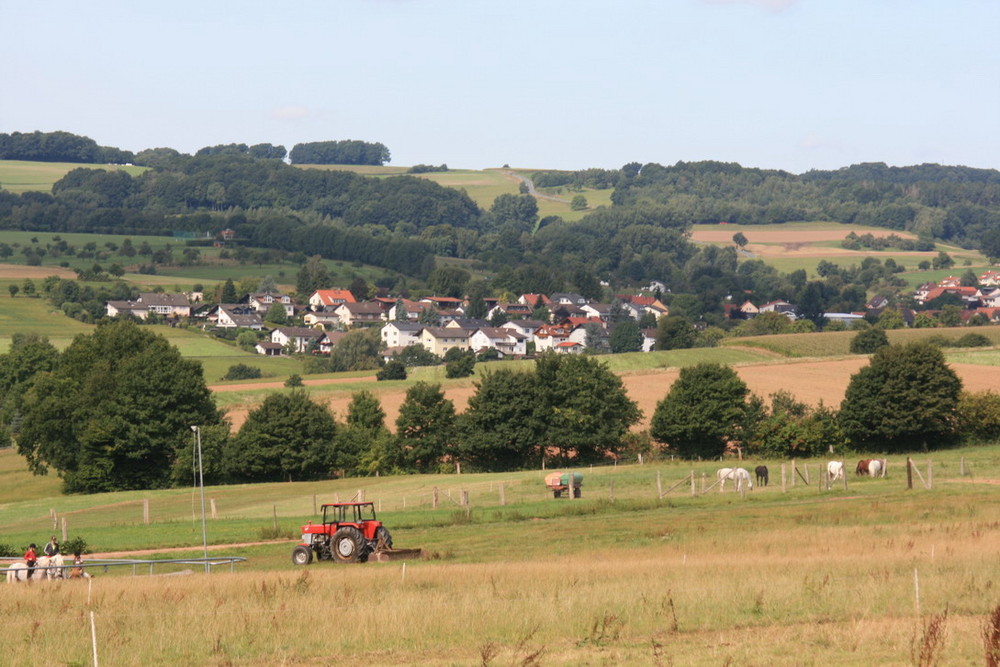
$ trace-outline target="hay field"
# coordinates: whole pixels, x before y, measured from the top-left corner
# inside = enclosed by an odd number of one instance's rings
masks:
[[[924,627],[947,610],[937,664],[984,664],[981,631],[988,613],[1000,603],[996,557],[1000,544],[1000,498],[991,482],[1000,477],[1000,453],[995,449],[963,451],[977,477],[957,475],[957,451],[935,458],[934,488],[906,490],[897,459],[887,479],[850,479],[848,488],[780,487],[780,462],[772,462],[772,485],[746,494],[709,492],[691,498],[686,486],[656,501],[655,474],[670,483],[688,473],[691,464],[666,463],[586,471],[584,499],[555,501],[532,474],[411,477],[328,482],[330,489],[365,484],[369,498],[398,508],[399,490],[428,492],[432,484],[473,490],[469,519],[455,508],[381,512],[401,547],[423,546],[433,559],[348,566],[319,563],[297,569],[289,560],[291,543],[233,548],[225,553],[252,559],[232,573],[132,577],[111,571],[91,581],[42,582],[8,587],[0,600],[8,631],[0,635],[0,649],[10,664],[30,664],[40,655],[61,664],[91,664],[91,613],[101,663],[222,665],[329,664],[331,658],[377,664],[705,665],[912,664],[911,653],[931,644]],[[260,485],[261,497],[283,488],[286,498],[315,490],[314,485]],[[497,506],[496,483],[508,483],[508,506]]]

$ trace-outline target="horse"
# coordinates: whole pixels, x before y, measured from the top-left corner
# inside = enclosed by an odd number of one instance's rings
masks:
[[[767,486],[769,479],[769,472],[767,466],[761,465],[755,468],[756,479],[758,486]]]
[[[843,475],[843,461],[830,461],[828,463],[827,470],[830,482],[840,479]]]
[[[747,484],[751,490],[753,487],[753,483],[749,474],[744,468],[722,468],[717,471],[717,475],[720,485],[720,492],[724,491],[725,480],[732,480],[736,482],[738,490],[742,488],[743,484]]]
[[[884,477],[885,473],[885,469],[882,460],[874,459],[870,461],[868,468],[868,472],[871,477]]]
[[[47,580],[64,578],[63,569],[65,562],[60,553],[52,557],[42,556],[37,559],[35,569],[31,572],[25,561],[17,561],[8,567],[6,575],[8,583],[28,580],[30,572],[32,580]]]
[[[858,476],[869,475],[869,468],[872,460],[864,459],[866,460],[859,460],[856,469],[856,475]]]

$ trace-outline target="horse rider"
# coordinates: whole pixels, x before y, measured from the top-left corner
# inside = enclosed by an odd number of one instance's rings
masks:
[[[45,545],[44,549],[44,553],[47,557],[52,558],[60,554],[59,547],[56,536],[52,536],[49,542]]]
[[[31,543],[26,551],[24,555],[24,559],[28,568],[28,576],[27,574],[28,581],[31,581],[36,565],[37,560],[36,547],[35,543]]]

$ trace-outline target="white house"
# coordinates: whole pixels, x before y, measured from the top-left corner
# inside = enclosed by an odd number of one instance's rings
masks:
[[[380,333],[383,344],[387,347],[392,348],[399,347],[401,348],[420,343],[420,332],[424,327],[423,325],[415,322],[400,322],[392,321],[383,326]]]
[[[324,332],[320,329],[307,327],[278,327],[271,332],[271,342],[276,343],[284,347],[291,345],[294,351],[298,353],[306,352],[313,344],[318,345],[320,339],[324,336]]]
[[[478,353],[486,349],[495,349],[505,356],[522,356],[526,354],[526,337],[519,333],[510,329],[501,327],[486,327],[476,330],[469,339],[469,347]]]
[[[336,308],[335,312],[340,319],[342,325],[347,328],[375,324],[383,321],[383,311],[379,304],[371,302],[364,302],[362,303],[346,303],[342,304]]]
[[[263,327],[261,317],[246,304],[220,304],[209,311],[207,318],[208,323],[220,328],[247,328],[260,331]]]
[[[263,293],[251,294],[247,296],[247,303],[257,312],[266,315],[274,303],[278,303],[283,306],[287,317],[294,317],[295,313],[295,308],[290,296],[283,294],[268,292]]]
[[[319,310],[328,307],[336,307],[345,303],[354,303],[357,301],[349,290],[339,289],[321,289],[314,292],[309,298],[309,305],[314,310]]]

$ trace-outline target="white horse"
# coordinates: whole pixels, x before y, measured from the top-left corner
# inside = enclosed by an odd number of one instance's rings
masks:
[[[723,468],[716,471],[720,486],[720,492],[724,492],[725,480],[732,480],[736,482],[737,491],[746,486],[752,490],[753,486],[752,479],[748,471],[742,468]]]
[[[52,557],[42,556],[37,559],[35,568],[31,575],[31,580],[47,580],[63,578],[63,569],[65,562],[61,554]],[[29,569],[25,561],[16,561],[7,568],[6,577],[8,583],[27,581],[29,576]]]
[[[827,471],[831,482],[840,479],[844,473],[844,465],[843,461],[828,461]]]
[[[875,477],[885,477],[885,469],[882,460],[877,459],[873,459],[869,462],[868,471],[870,476],[874,478]]]

